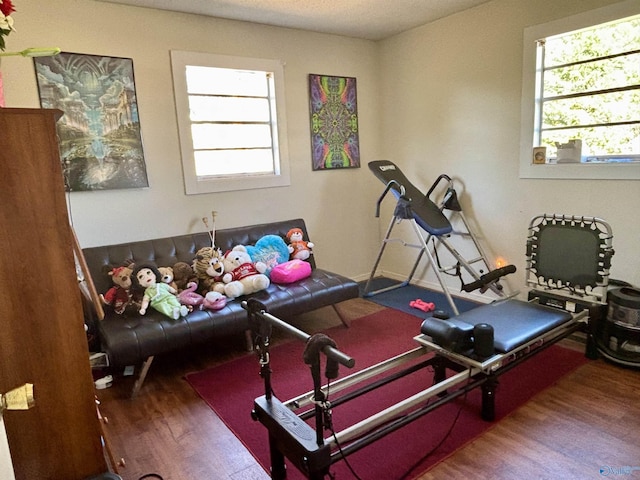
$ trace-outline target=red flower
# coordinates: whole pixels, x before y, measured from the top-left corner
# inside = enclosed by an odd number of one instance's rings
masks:
[[[8,16],[15,11],[15,9],[12,3],[12,0],[0,0],[0,11],[6,16]]]

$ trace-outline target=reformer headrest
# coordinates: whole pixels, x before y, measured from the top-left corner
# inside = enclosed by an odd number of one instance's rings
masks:
[[[429,317],[424,320],[421,326],[421,333],[432,338],[433,342],[446,349],[455,352],[461,352],[473,348],[472,340],[473,330],[473,326],[465,322],[457,321],[455,318],[451,319],[440,319]]]
[[[482,359],[490,357],[495,353],[494,346],[493,330],[492,326],[486,323],[481,323],[473,325],[455,318],[449,319],[440,319],[429,317],[422,322],[421,329],[421,333],[430,337],[438,345],[447,350],[457,353],[461,353]]]

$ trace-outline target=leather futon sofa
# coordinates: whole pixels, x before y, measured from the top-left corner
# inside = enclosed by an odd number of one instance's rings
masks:
[[[266,306],[268,312],[286,321],[291,317],[323,307],[336,304],[359,296],[359,290],[356,282],[341,275],[316,267],[313,254],[307,261],[313,266],[311,276],[290,284],[280,285],[273,283],[265,290],[229,301],[221,310],[195,310],[184,317],[174,320],[150,308],[143,317],[136,312],[117,314],[111,309],[105,308],[105,319],[96,322],[96,329],[102,351],[108,356],[109,365],[117,368],[131,365],[142,366],[131,396],[137,395],[154,356],[226,336],[247,333],[249,329],[247,313],[240,303],[248,297],[256,298]],[[105,293],[112,285],[111,277],[106,274],[107,267],[122,265],[129,261],[137,263],[151,263],[157,266],[171,266],[182,261],[191,264],[198,249],[212,245],[208,231],[194,234],[82,249],[87,266],[98,293]],[[253,245],[265,235],[278,235],[284,239],[291,228],[303,229],[305,240],[309,240],[304,219],[289,220],[243,227],[217,230],[215,234],[215,243],[223,252],[237,245]]]

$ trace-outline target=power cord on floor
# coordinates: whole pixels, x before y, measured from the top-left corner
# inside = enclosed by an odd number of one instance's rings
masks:
[[[330,410],[325,410],[326,429],[330,431],[333,436],[335,443],[341,456],[343,461],[356,480],[361,480],[361,479],[348,460],[347,457],[342,450],[342,447],[339,442],[337,436],[335,429],[333,427],[332,415]],[[329,396],[331,384],[329,380],[327,382],[327,389],[325,397],[325,405],[329,405]],[[335,477],[330,471],[328,474],[330,479],[334,479]]]
[[[424,455],[405,472],[399,480],[404,480],[410,476],[415,469],[431,455],[441,447],[444,443],[450,436],[459,419],[468,396],[468,391],[466,391],[463,396],[462,400],[454,419],[445,435],[441,439],[431,450]],[[471,369],[469,369],[469,376],[467,382],[471,379]]]

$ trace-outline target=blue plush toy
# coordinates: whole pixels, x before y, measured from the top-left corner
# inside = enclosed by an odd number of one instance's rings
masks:
[[[279,235],[265,235],[258,240],[254,246],[245,246],[251,258],[252,262],[256,263],[261,262],[267,266],[267,270],[264,272],[268,277],[271,271],[275,266],[288,261],[290,256],[289,249],[285,241]]]

